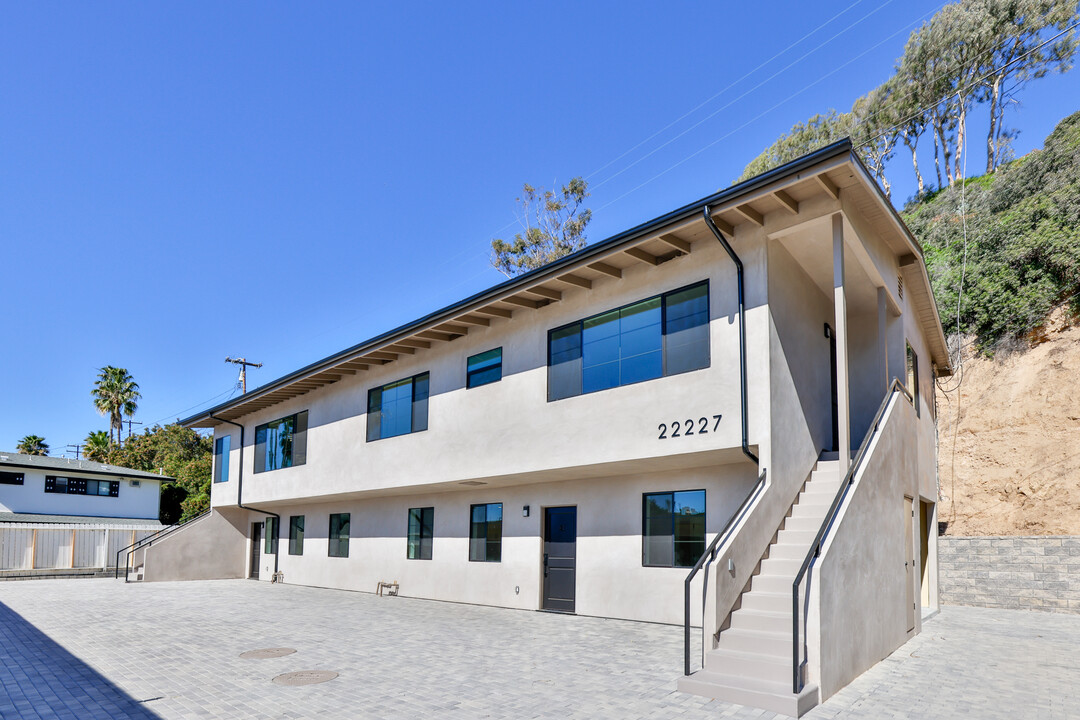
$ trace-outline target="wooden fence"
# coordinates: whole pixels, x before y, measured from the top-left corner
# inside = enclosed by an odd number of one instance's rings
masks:
[[[161,525],[133,522],[129,525],[112,525],[41,523],[0,523],[0,571],[13,570],[94,568],[99,569],[113,568],[116,564],[116,553],[121,549],[162,529]]]

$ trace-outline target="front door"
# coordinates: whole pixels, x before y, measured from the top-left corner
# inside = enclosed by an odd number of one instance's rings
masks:
[[[251,566],[249,578],[254,579],[259,579],[259,570],[261,563],[261,552],[263,523],[252,523],[252,534]]]
[[[576,559],[576,507],[545,508],[543,563],[543,609],[571,613],[575,611]]]

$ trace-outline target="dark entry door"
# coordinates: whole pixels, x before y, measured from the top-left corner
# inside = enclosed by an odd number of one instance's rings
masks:
[[[249,578],[254,579],[259,579],[259,571],[261,563],[261,551],[263,523],[252,523],[252,541],[251,566]]]
[[[543,578],[543,609],[566,612],[575,612],[576,560],[576,507],[545,508]]]

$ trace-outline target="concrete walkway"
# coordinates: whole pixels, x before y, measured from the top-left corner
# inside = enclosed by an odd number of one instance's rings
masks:
[[[774,718],[773,714],[674,692],[681,665],[681,630],[676,627],[508,610],[243,581],[131,584],[107,580],[49,580],[2,584],[0,594],[0,717],[5,718],[490,718]],[[921,634],[808,716],[821,718],[1080,718],[1080,617],[1015,611],[948,607]],[[332,670],[340,676],[323,684],[292,688],[270,682],[276,675],[299,670]],[[240,659],[244,651],[274,647],[296,648],[294,654],[272,659]]]

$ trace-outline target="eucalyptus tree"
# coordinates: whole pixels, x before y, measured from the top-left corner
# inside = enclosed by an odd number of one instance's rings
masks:
[[[846,127],[857,153],[881,185],[887,199],[891,200],[891,185],[885,173],[885,166],[893,156],[899,133],[894,122],[894,87],[887,82],[856,100],[850,113],[840,118]]]
[[[48,456],[49,446],[45,441],[43,437],[35,435],[27,435],[20,440],[16,448],[19,453],[38,456]]]
[[[850,127],[848,116],[839,114],[836,110],[830,109],[827,113],[814,115],[805,122],[797,123],[787,133],[783,134],[746,166],[737,181],[743,181],[798,158],[814,150],[828,145],[849,135]]]
[[[544,265],[586,246],[585,230],[592,217],[592,210],[581,207],[589,194],[587,180],[577,176],[558,191],[535,187],[527,183],[523,185],[522,195],[516,199],[521,211],[521,220],[525,232],[516,234],[511,242],[493,238],[491,245],[491,265],[509,278]]]
[[[103,415],[107,415],[110,420],[110,440],[115,429],[117,445],[122,441],[123,416],[132,417],[137,409],[137,400],[141,398],[138,385],[126,369],[109,366],[100,368],[98,377],[91,392],[95,408]]]

